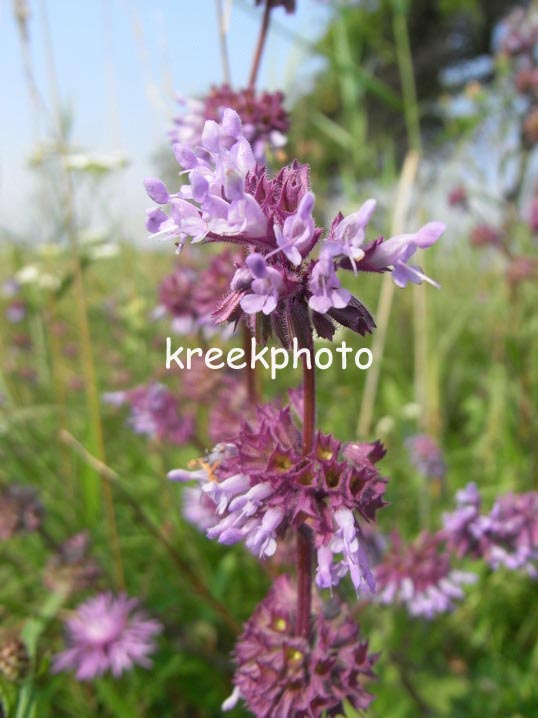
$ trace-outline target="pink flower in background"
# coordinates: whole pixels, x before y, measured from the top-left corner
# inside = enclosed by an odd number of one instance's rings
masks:
[[[476,247],[498,246],[500,243],[500,232],[495,228],[486,224],[480,224],[475,226],[471,232],[470,239],[470,244]]]
[[[506,568],[510,570],[521,570],[534,578],[538,578],[538,492],[532,491],[520,494],[509,493],[499,496],[489,514],[480,513],[481,497],[475,484],[471,483],[464,489],[457,492],[456,497],[457,508],[454,512],[445,514],[443,535],[451,549],[461,557],[483,558],[493,569]]]
[[[482,530],[489,544],[486,549],[485,557],[492,568],[497,569],[503,567],[513,570],[523,570],[534,578],[538,578],[538,492],[532,491],[521,494],[508,493],[498,498],[489,515],[482,518]]]
[[[449,206],[454,207],[458,207],[466,211],[469,207],[469,203],[467,191],[463,184],[455,187],[449,192],[448,197],[448,202]]]
[[[146,614],[138,610],[139,600],[122,594],[116,597],[109,593],[102,593],[81,604],[66,622],[67,638],[67,648],[53,658],[53,672],[72,670],[79,681],[91,680],[110,671],[115,678],[137,665],[149,668],[152,664],[149,657],[156,649],[155,638],[162,630],[162,626],[158,621],[147,618]]]
[[[192,438],[194,431],[194,416],[190,413],[181,414],[179,410],[177,400],[167,387],[161,384],[154,382],[147,385],[142,385],[127,391],[105,393],[103,397],[105,402],[115,406],[120,406],[127,404],[131,409],[131,414],[128,421],[134,432],[138,434],[142,434],[154,439],[167,441],[173,444],[182,445],[188,442]]]
[[[429,478],[444,479],[446,472],[446,466],[442,452],[437,442],[431,437],[425,434],[419,434],[405,440],[405,445],[409,453],[409,457],[411,462],[420,473]]]
[[[423,532],[414,543],[405,545],[398,532],[394,531],[391,535],[391,542],[388,551],[374,571],[378,591],[377,599],[384,604],[404,604],[412,616],[422,616],[430,619],[438,614],[447,612],[453,609],[456,602],[464,597],[462,586],[476,581],[475,574],[452,569],[449,553],[443,547],[443,536]]]
[[[443,535],[447,542],[448,547],[459,557],[470,556],[477,558],[482,557],[487,544],[487,540],[484,534],[484,521],[480,513],[481,503],[481,496],[475,483],[470,483],[463,489],[459,490],[456,494],[456,503],[457,507],[454,512],[443,514]]]
[[[13,300],[8,306],[5,311],[5,315],[7,320],[11,323],[20,323],[25,318],[27,311],[26,303],[22,300]]]

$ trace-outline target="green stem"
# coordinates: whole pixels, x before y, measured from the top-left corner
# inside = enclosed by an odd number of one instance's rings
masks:
[[[420,118],[414,73],[413,60],[408,29],[405,3],[401,0],[393,0],[393,28],[399,72],[401,83],[405,119],[409,144],[409,148],[421,152]]]

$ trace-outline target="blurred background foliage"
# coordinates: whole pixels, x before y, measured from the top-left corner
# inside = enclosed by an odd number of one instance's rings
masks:
[[[315,78],[312,90],[298,98],[292,109],[292,153],[307,154],[318,176],[327,183],[382,175],[392,178],[409,144],[405,123],[401,122],[403,98],[398,35],[401,31],[400,17],[405,17],[422,129],[428,139],[436,143],[443,132],[436,101],[444,89],[439,82],[443,69],[491,52],[493,30],[496,24],[514,5],[510,0],[382,0],[373,2],[353,2],[337,4],[330,22],[314,49],[325,61],[323,69]]]

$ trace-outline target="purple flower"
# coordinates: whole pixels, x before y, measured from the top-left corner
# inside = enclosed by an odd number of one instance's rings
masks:
[[[454,207],[458,207],[464,210],[469,210],[469,201],[468,194],[466,188],[462,185],[458,185],[451,190],[448,195],[448,202],[449,206]]]
[[[278,303],[280,295],[284,289],[284,281],[280,271],[261,263],[255,267],[259,274],[253,280],[250,287],[253,293],[244,295],[241,299],[240,304],[242,309],[248,314],[255,314],[261,311],[267,315],[274,311]]]
[[[228,248],[211,257],[205,267],[199,271],[193,289],[193,300],[200,324],[205,327],[215,327],[215,322],[213,314],[230,292],[230,286],[234,273],[234,268],[241,260],[240,255],[232,253]]]
[[[433,535],[423,532],[414,543],[405,545],[398,534],[395,530],[391,535],[391,544],[387,553],[374,572],[378,591],[377,596],[378,600],[386,604],[404,604],[412,616],[421,616],[430,619],[439,614],[453,610],[456,601],[463,598],[463,585],[475,582],[476,578],[474,574],[451,569],[449,554],[442,548],[443,538],[441,534]]]
[[[296,213],[289,216],[285,219],[282,229],[277,223],[274,227],[275,236],[278,246],[293,265],[297,266],[301,264],[303,257],[303,252],[307,253],[310,249],[315,230],[314,219],[313,221],[312,212],[315,201],[315,197],[312,192],[307,192],[301,199]]]
[[[7,298],[12,298],[18,294],[21,289],[21,285],[15,278],[11,278],[4,281],[1,288],[2,295]]]
[[[156,178],[147,178],[144,182],[145,189],[149,197],[158,204],[166,204],[170,202],[171,198],[165,185],[162,181]]]
[[[430,222],[413,234],[402,234],[381,242],[377,241],[365,249],[365,257],[356,263],[359,270],[363,269],[367,271],[391,271],[394,283],[400,287],[405,287],[408,282],[419,284],[425,281],[436,287],[440,286],[424,274],[419,267],[406,264],[418,249],[424,249],[433,245],[445,231],[446,227],[442,222]]]
[[[116,597],[109,593],[102,593],[79,605],[72,617],[66,621],[67,637],[67,648],[53,658],[53,671],[74,670],[76,679],[82,681],[91,680],[107,672],[116,677],[138,665],[148,668],[153,664],[148,656],[156,650],[154,637],[162,631],[161,623],[147,618],[143,612],[136,610],[139,604],[138,600],[122,594]]]
[[[443,514],[443,534],[448,546],[459,557],[471,556],[475,558],[483,557],[488,542],[484,532],[485,527],[484,518],[480,515],[481,499],[476,483],[469,483],[465,488],[456,492],[456,501],[457,507],[454,512]]]
[[[142,385],[125,392],[114,392],[105,394],[103,398],[107,403],[117,406],[128,404],[131,409],[129,423],[135,433],[142,434],[154,439],[167,441],[177,445],[184,445],[192,438],[194,430],[194,418],[189,412],[183,415],[179,413],[176,399],[164,385],[157,383],[151,383],[147,385]]]
[[[431,437],[425,434],[419,434],[405,440],[405,445],[409,453],[409,457],[411,462],[420,473],[429,478],[444,479],[446,472],[446,466],[441,449],[435,440]]]
[[[229,108],[223,110],[220,121],[207,120],[202,132],[200,148],[176,144],[173,150],[188,179],[176,195],[171,195],[169,219],[150,217],[155,237],[176,237],[180,247],[190,235],[193,242],[227,242],[242,246],[244,259],[238,261],[226,295],[214,311],[215,321],[236,324],[241,319],[253,330],[259,316],[263,337],[275,335],[284,346],[289,346],[290,337],[297,337],[300,347],[312,347],[314,329],[320,337],[331,339],[338,323],[362,335],[372,331],[375,324],[367,309],[341,285],[336,273],[338,268],[375,272],[392,271],[395,282],[403,287],[409,281],[417,283],[427,279],[417,267],[408,266],[407,262],[418,249],[432,245],[444,231],[444,224],[431,222],[416,233],[364,245],[366,228],[375,207],[375,200],[369,200],[355,213],[344,219],[341,214],[336,217],[316,261],[312,255],[324,231],[316,227],[312,215],[315,199],[309,184],[308,168],[295,162],[271,177],[265,167],[256,164],[254,153],[247,139],[238,114]],[[168,190],[153,178],[148,184],[149,195],[158,201],[166,199]]]
[[[208,436],[213,443],[226,442],[233,440],[238,434],[243,420],[250,417],[250,405],[247,394],[245,384],[241,377],[235,375],[219,377],[219,385],[218,390],[214,392],[214,400],[209,409],[208,426]]]
[[[194,299],[193,292],[197,282],[196,272],[190,267],[182,265],[175,268],[174,272],[163,279],[158,290],[160,305],[172,318],[174,331],[187,334],[195,330],[198,324],[198,315],[196,303]]]
[[[485,538],[488,543],[484,552],[486,560],[492,568],[497,569],[502,566],[512,570],[523,570],[534,578],[538,578],[538,492],[532,491],[521,494],[508,493],[498,498],[489,515],[483,518],[481,527]]]
[[[10,303],[6,309],[5,314],[7,320],[11,323],[20,323],[25,318],[27,309],[26,304],[23,300],[15,300]]]
[[[322,251],[320,257],[313,267],[309,284],[309,289],[311,293],[308,303],[311,309],[321,314],[327,314],[331,308],[341,309],[347,306],[351,298],[351,293],[347,290],[342,288],[335,271],[333,259],[328,251]]]
[[[470,242],[473,246],[478,248],[490,246],[499,246],[501,242],[501,236],[499,230],[485,223],[482,223],[475,226],[472,231],[470,237]]]
[[[483,558],[494,570],[503,567],[512,570],[522,570],[534,578],[538,578],[538,492],[533,491],[521,494],[506,493],[498,498],[489,514],[480,514],[481,502],[480,495],[474,483],[469,485],[463,490],[456,493],[457,508],[453,513],[445,514],[443,535],[451,549],[460,557]]]
[[[257,162],[264,164],[267,150],[276,151],[286,143],[286,136],[289,126],[288,116],[283,106],[284,95],[279,92],[272,93],[266,92],[258,93],[253,87],[234,91],[227,84],[211,88],[208,95],[200,100],[180,100],[186,111],[174,119],[174,129],[169,132],[171,142],[194,148],[202,145],[202,134],[206,120],[222,121],[225,108],[235,109],[243,124],[243,131],[246,138],[252,146]]]
[[[195,487],[184,487],[182,495],[182,512],[185,519],[201,531],[205,532],[217,523],[219,519],[215,513],[215,509],[213,501],[197,486]]]
[[[358,261],[364,257],[363,245],[365,240],[365,234],[366,228],[376,208],[376,201],[373,199],[368,199],[358,211],[341,220],[336,226],[335,230],[327,244],[333,254],[340,254],[348,257],[352,265],[354,272],[357,273],[356,261]]]
[[[244,421],[237,436],[225,444],[221,444],[192,471],[177,470],[170,472],[169,479],[182,481],[195,480],[212,500],[219,519],[207,532],[207,536],[227,545],[243,540],[248,548],[261,558],[273,555],[279,538],[283,537],[288,527],[312,531],[318,558],[316,580],[319,587],[330,588],[349,573],[356,590],[370,591],[374,588],[358,516],[373,522],[377,510],[384,505],[383,497],[386,481],[379,474],[374,464],[382,458],[384,451],[380,443],[344,445],[329,435],[316,434],[312,450],[303,456],[301,432],[294,422],[289,408],[279,409],[271,405],[258,406],[256,419]]]
[[[313,596],[316,612],[307,637],[296,635],[296,593],[287,576],[280,576],[276,580],[269,594],[258,606],[246,624],[234,650],[235,669],[233,694],[223,703],[223,710],[231,710],[242,698],[256,718],[269,718],[289,716],[296,718],[320,718],[324,716],[346,716],[346,703],[361,712],[367,709],[374,697],[363,687],[366,680],[374,678],[373,669],[377,656],[368,654],[368,643],[361,641],[359,628],[349,615],[345,606],[341,606],[332,620],[323,616],[323,604],[318,596]]]

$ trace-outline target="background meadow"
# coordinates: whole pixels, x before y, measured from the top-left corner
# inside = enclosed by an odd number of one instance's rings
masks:
[[[15,2],[2,4],[0,31],[8,63],[3,71],[5,124],[1,165],[0,298],[0,689],[5,716],[210,718],[218,715],[231,686],[234,639],[282,567],[272,561],[261,563],[240,545],[225,547],[208,540],[184,513],[184,486],[167,481],[166,473],[199,457],[214,444],[215,431],[244,412],[239,377],[165,371],[165,338],[172,335],[174,345],[241,346],[241,335],[177,334],[173,316],[162,310],[162,282],[174,272],[205,270],[214,252],[190,245],[177,257],[172,243],[147,239],[143,179],[150,174],[177,186],[177,171],[167,134],[180,110],[174,95],[203,96],[226,76],[219,46],[218,2]],[[289,141],[269,158],[275,168],[296,157],[311,166],[318,222],[323,227],[340,209],[346,215],[374,195],[379,205],[369,230],[373,237],[415,230],[433,217],[447,224],[445,235],[418,263],[441,284],[440,292],[425,284],[395,291],[389,275],[345,278],[377,320],[377,331],[363,338],[339,328],[336,340],[374,351],[373,368],[319,371],[318,426],[346,441],[380,439],[388,449],[380,469],[390,480],[376,530],[381,552],[394,527],[408,541],[443,527],[443,514],[454,510],[456,491],[475,481],[489,511],[500,494],[538,490],[538,194],[536,78],[522,82],[517,54],[506,51],[505,39],[514,29],[513,2],[477,0],[382,0],[371,2],[299,0],[295,16],[275,7],[258,87],[284,90],[290,118]],[[491,568],[482,560],[465,558],[457,565],[478,575],[452,612],[429,620],[410,616],[404,607],[357,600],[350,582],[335,591],[349,599],[373,652],[380,652],[369,716],[532,717],[538,714],[537,581],[523,571]],[[53,657],[64,648],[64,622],[84,599],[107,589],[138,597],[145,612],[162,625],[151,667],[81,683],[68,672],[52,673]],[[112,395],[159,382],[174,396],[178,417],[194,423],[185,440],[142,428],[130,408]],[[222,2],[233,86],[244,87],[262,10],[248,2]],[[265,371],[259,377],[263,399],[281,398],[301,381],[299,372],[285,371],[272,382]],[[81,549],[66,551],[65,541],[82,532]],[[537,31],[527,54],[536,61]],[[231,716],[251,715],[237,707]]]

